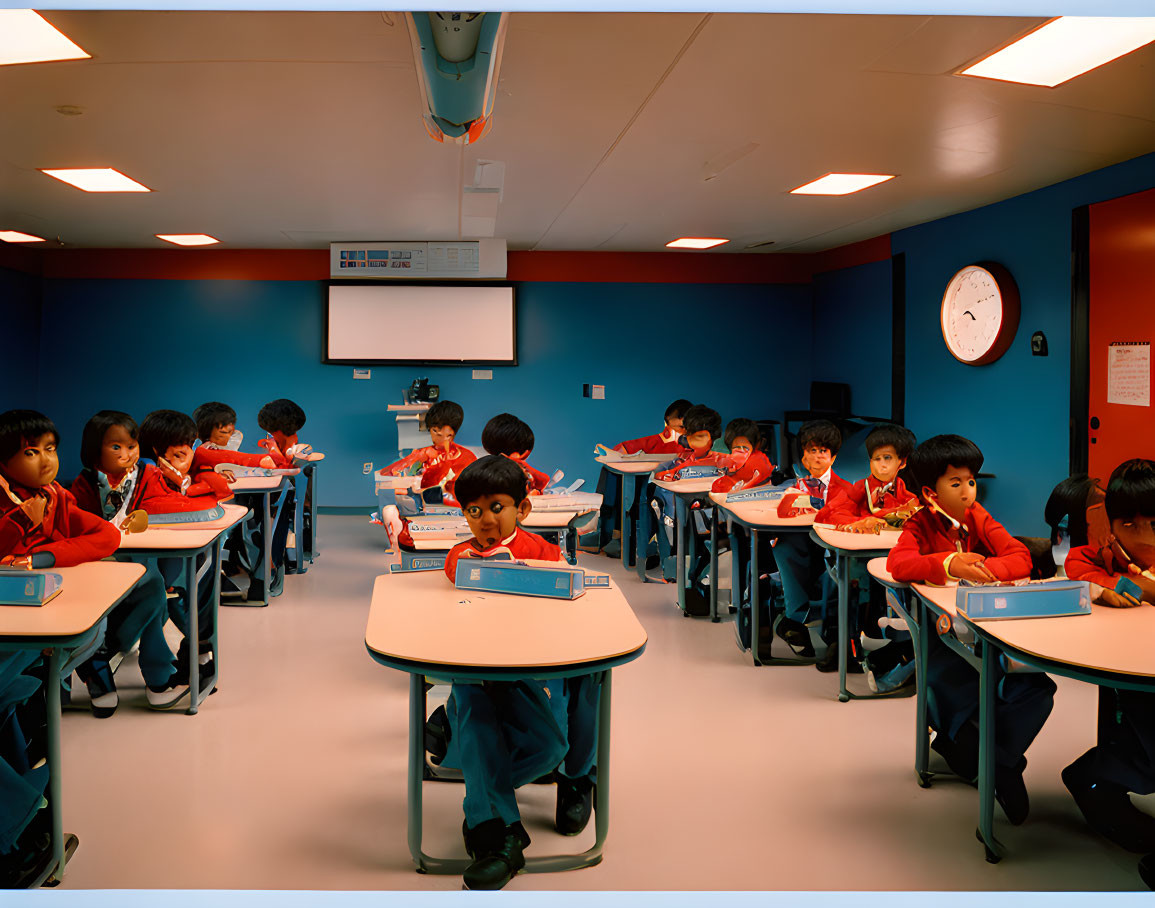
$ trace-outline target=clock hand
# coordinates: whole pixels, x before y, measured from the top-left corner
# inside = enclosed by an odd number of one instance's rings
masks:
[[[977,320],[974,315],[969,311],[971,310],[966,310],[961,314],[963,315],[967,315],[971,317],[973,322]]]

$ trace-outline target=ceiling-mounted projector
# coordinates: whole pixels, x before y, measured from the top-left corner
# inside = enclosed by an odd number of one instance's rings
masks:
[[[502,50],[509,13],[417,12],[405,14],[410,36],[424,111],[423,118],[427,132],[436,141],[463,145],[475,143],[485,135],[491,125]]]

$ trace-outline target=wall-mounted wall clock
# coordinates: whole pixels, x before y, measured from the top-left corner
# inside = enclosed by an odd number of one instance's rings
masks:
[[[943,337],[949,351],[958,361],[971,365],[984,365],[995,361],[1005,353],[1015,336],[1020,319],[1020,298],[1016,284],[1009,271],[996,263],[983,262],[965,266],[950,279],[943,296],[941,307],[941,324]]]

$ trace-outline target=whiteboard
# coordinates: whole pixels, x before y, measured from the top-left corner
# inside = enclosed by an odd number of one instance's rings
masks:
[[[516,364],[516,312],[514,288],[508,285],[368,285],[340,283],[328,286],[324,361],[331,363],[423,363]]]

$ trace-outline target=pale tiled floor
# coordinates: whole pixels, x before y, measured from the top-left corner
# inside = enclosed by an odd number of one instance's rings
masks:
[[[1094,740],[1095,690],[1060,679],[1055,711],[1030,754],[1031,819],[1014,829],[996,812],[997,830],[1010,855],[998,865],[987,865],[975,837],[977,792],[946,776],[922,791],[913,777],[913,700],[837,703],[834,678],[807,668],[754,668],[735,648],[731,625],[682,618],[673,605],[673,588],[640,582],[608,558],[587,556],[595,567],[612,570],[650,636],[641,659],[614,672],[612,824],[605,859],[599,867],[561,874],[519,876],[509,889],[532,889],[1141,889],[1135,859],[1088,832],[1060,781],[1059,770]],[[115,717],[101,722],[79,711],[64,716],[65,824],[82,842],[63,883],[66,888],[458,889],[460,878],[415,875],[405,845],[406,676],[373,663],[362,642],[371,582],[384,566],[380,532],[363,518],[327,517],[322,520],[322,555],[305,575],[287,577],[284,594],[267,609],[222,609],[221,689],[193,716],[149,712],[135,665],[125,665],[118,676],[123,702]],[[427,851],[460,850],[460,785],[426,784]],[[579,843],[552,835],[553,787],[523,789],[524,817],[539,850],[571,848]]]

